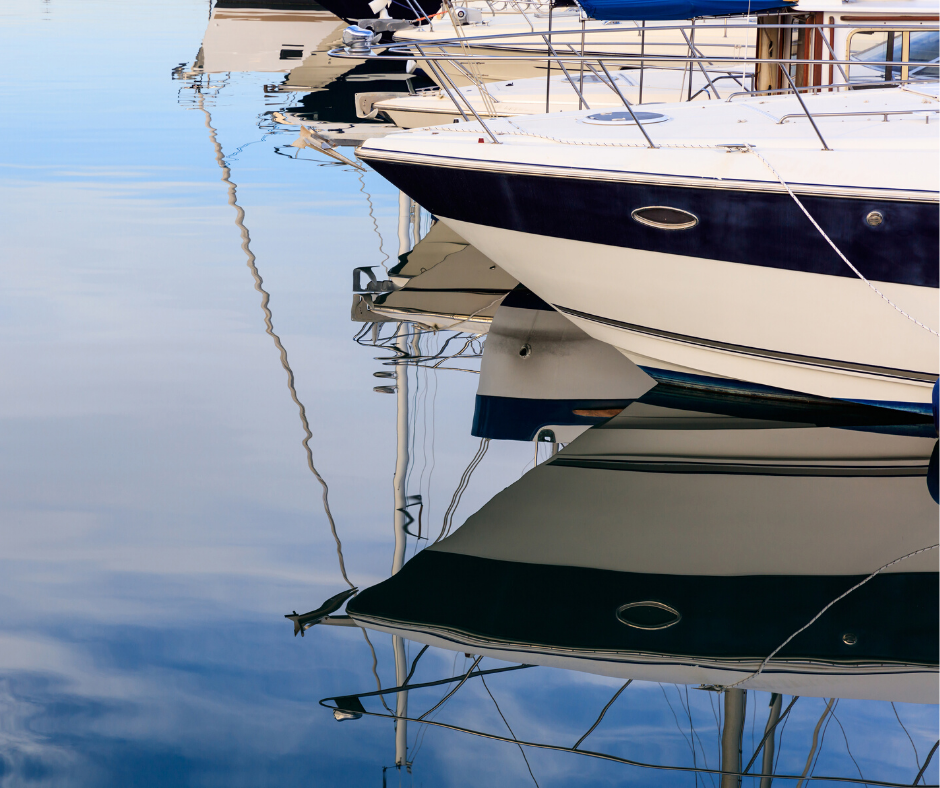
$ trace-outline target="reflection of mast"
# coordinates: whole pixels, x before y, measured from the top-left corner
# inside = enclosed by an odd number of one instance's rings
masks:
[[[405,557],[407,538],[407,505],[405,484],[409,460],[408,441],[408,388],[407,365],[398,362],[395,366],[397,395],[397,451],[395,471],[393,480],[394,496],[394,553],[391,573],[395,574],[403,567]],[[407,723],[402,718],[407,716],[408,692],[399,692],[397,696],[396,714],[399,718],[396,722],[396,767],[407,766]],[[411,200],[402,191],[400,195],[399,234],[399,255],[404,254],[412,250],[408,230]],[[393,635],[393,644],[397,686],[403,686],[407,675],[407,665],[403,637]],[[397,345],[401,353],[400,362],[407,352],[407,337],[403,324],[399,324]]]
[[[340,570],[345,582],[352,588],[356,588],[347,576],[342,551],[342,547],[328,501],[328,486],[314,465],[312,453],[309,443],[313,436],[309,426],[304,405],[299,399],[296,392],[293,372],[290,366],[286,350],[277,334],[273,330],[272,314],[269,305],[270,295],[263,287],[263,282],[256,265],[256,259],[250,248],[250,234],[244,223],[245,213],[243,208],[237,204],[237,185],[230,179],[231,172],[224,159],[222,148],[218,141],[216,131],[211,124],[211,116],[204,106],[204,96],[201,91],[197,91],[200,110],[205,114],[205,124],[210,133],[210,139],[214,147],[216,160],[222,171],[222,181],[228,186],[228,203],[236,209],[236,224],[239,229],[242,241],[241,247],[247,257],[247,264],[253,277],[255,289],[262,295],[261,305],[267,334],[271,336],[279,352],[281,363],[287,374],[287,381],[291,397],[298,408],[305,436],[302,442],[306,454],[308,467],[322,487],[322,502],[336,544]]]
[[[746,691],[741,689],[733,688],[724,691],[724,722],[721,739],[721,771],[740,773],[742,765],[741,757],[743,729],[746,711]],[[738,788],[741,784],[741,777],[727,774],[721,776],[720,784],[721,788]]]

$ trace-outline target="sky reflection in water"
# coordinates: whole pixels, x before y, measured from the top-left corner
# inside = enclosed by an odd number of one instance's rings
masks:
[[[383,351],[354,344],[350,318],[350,271],[397,255],[398,194],[382,179],[287,149],[294,130],[264,135],[260,113],[293,105],[300,97],[263,92],[280,75],[232,74],[202,103],[188,82],[170,80],[171,67],[194,58],[207,23],[205,2],[17,2],[0,9],[6,33],[0,166],[5,260],[0,310],[0,410],[4,439],[0,445],[0,785],[377,785],[395,758],[392,724],[369,719],[339,726],[316,702],[321,697],[375,688],[369,647],[358,629],[320,627],[295,640],[283,613],[313,608],[343,586],[317,483],[306,466],[301,423],[248,266],[201,105],[207,110],[227,158],[273,318],[311,424],[313,458],[327,482],[351,580],[363,589],[388,577],[392,547],[392,475],[395,459],[395,398],[372,392]],[[712,758],[717,745],[712,694],[637,682],[620,698],[590,739],[591,747],[650,762],[692,765],[686,702],[704,751]],[[479,440],[470,435],[475,374],[416,372],[414,455],[431,525],[438,523]],[[519,739],[572,743],[588,728],[620,680],[539,667],[487,680]],[[887,703],[842,700],[817,766],[817,773],[855,775],[846,742],[866,777],[911,782],[917,770],[912,746]],[[414,770],[388,779],[416,785],[521,784],[531,779],[515,746],[414,725],[408,731]],[[716,784],[711,777],[645,771],[561,753],[527,752],[539,785]],[[532,444],[494,441],[462,500],[455,525],[520,476],[532,456]],[[480,682],[469,682],[436,718],[505,735],[504,724]],[[823,700],[804,699],[789,720],[778,771],[800,772]],[[937,735],[936,706],[896,705],[922,761]],[[435,680],[470,666],[463,654],[431,649],[413,680]],[[760,738],[769,695],[750,693],[744,750]],[[382,685],[395,685],[390,637],[372,633]],[[430,707],[444,692],[437,688],[412,692],[413,708]],[[925,776],[937,782],[936,759]]]

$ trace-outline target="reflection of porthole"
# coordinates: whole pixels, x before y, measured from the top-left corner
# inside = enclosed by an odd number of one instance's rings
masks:
[[[616,610],[616,617],[620,622],[630,627],[650,631],[668,628],[678,623],[682,618],[680,613],[669,605],[655,601],[643,601],[625,604]]]
[[[698,218],[693,214],[684,210],[666,206],[650,206],[636,209],[631,214],[633,219],[642,224],[664,230],[681,230],[693,228],[698,224]]]

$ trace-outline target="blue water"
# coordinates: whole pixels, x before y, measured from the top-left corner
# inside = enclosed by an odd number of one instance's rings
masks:
[[[170,71],[195,60],[210,11],[205,0],[8,0],[0,10],[2,269],[0,318],[0,786],[206,786],[381,785],[426,786],[520,785],[533,780],[516,746],[438,729],[409,728],[410,771],[396,768],[393,724],[370,718],[339,724],[316,702],[323,697],[375,689],[370,648],[359,628],[319,627],[295,638],[283,614],[312,609],[344,586],[318,483],[307,464],[300,411],[289,388],[285,359],[310,425],[312,460],[326,482],[350,581],[363,588],[388,576],[391,562],[396,398],[372,391],[389,352],[352,341],[361,324],[350,322],[350,271],[397,257],[398,192],[380,178],[289,147],[297,129],[276,130],[267,113],[297,105],[302,96],[264,91],[284,76],[251,72],[213,75],[202,90]],[[412,490],[425,496],[427,522],[437,526],[479,441],[470,435],[476,374],[422,370],[412,373]],[[637,682],[615,705],[591,739],[593,747],[648,762],[692,765],[687,696],[704,752],[716,752],[712,694]],[[539,667],[495,677],[487,682],[517,738],[571,744],[587,729],[621,681]],[[841,701],[816,773],[856,775],[846,744],[867,778],[911,782],[917,771],[913,746],[888,704]],[[538,785],[716,785],[715,778],[638,769],[563,753],[527,752]],[[495,441],[460,503],[456,524],[521,475],[532,459],[532,444]],[[503,721],[484,687],[470,683],[443,708],[437,719],[507,735]],[[825,701],[807,698],[794,708],[778,767],[783,772],[802,771],[812,729]],[[937,736],[936,706],[895,704],[922,761]],[[432,648],[419,665],[415,682],[453,675],[470,665],[464,655]],[[768,694],[749,693],[745,751],[762,733]],[[395,685],[390,637],[372,632],[378,675],[385,687]],[[242,235],[270,300],[271,336]],[[412,692],[414,707],[436,703],[442,687]],[[229,171],[216,160],[213,132]],[[937,758],[925,776],[937,783]]]

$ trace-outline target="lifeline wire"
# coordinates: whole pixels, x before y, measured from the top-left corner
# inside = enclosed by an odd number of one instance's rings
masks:
[[[940,542],[912,552],[893,560],[877,569],[861,581],[831,601],[806,624],[792,634],[766,658],[762,662],[757,671],[730,685],[721,685],[720,689],[724,690],[733,688],[759,675],[774,656],[798,635],[812,625],[831,607],[854,591],[868,582],[884,570],[906,559],[940,547]]]
[[[745,143],[747,150],[758,158],[775,176],[817,230],[839,256],[858,277],[871,289],[894,309],[920,327],[939,337],[938,332],[930,328],[903,310],[869,281],[848,259],[829,237],[808,211],[792,190],[789,185],[780,175],[773,166],[750,145]]]

